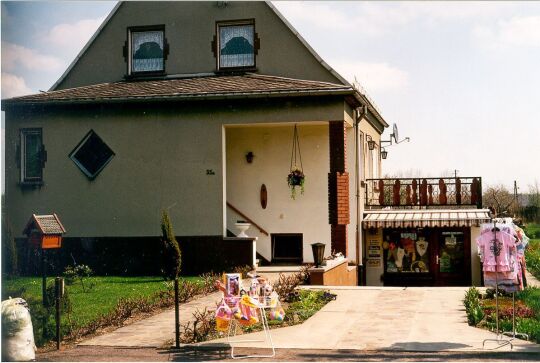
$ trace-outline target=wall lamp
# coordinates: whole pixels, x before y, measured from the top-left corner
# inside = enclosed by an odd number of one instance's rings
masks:
[[[366,137],[368,145],[369,150],[374,150],[375,148],[376,143],[372,138],[370,135],[367,135]]]
[[[246,160],[248,163],[252,163],[253,161],[254,156],[255,156],[252,151],[249,151],[245,156]]]
[[[381,158],[383,159],[387,159],[388,153],[384,148],[382,148],[381,153]]]

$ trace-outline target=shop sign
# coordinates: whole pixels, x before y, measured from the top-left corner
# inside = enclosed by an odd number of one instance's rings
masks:
[[[381,260],[379,259],[368,259],[367,262],[367,266],[371,268],[381,267]]]

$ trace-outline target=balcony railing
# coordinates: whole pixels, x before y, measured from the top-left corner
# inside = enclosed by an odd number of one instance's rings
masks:
[[[368,207],[385,207],[389,206],[394,207],[412,208],[416,207],[467,206],[482,208],[482,189],[480,177],[459,177],[455,178],[401,178],[379,179],[366,179],[366,200],[365,205]]]

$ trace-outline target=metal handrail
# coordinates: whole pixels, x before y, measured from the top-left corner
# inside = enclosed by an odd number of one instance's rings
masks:
[[[267,236],[270,234],[255,222],[243,213],[237,208],[232,205],[231,203],[227,202],[226,201],[227,206],[232,209],[232,210],[238,214],[248,222],[252,224],[254,226],[258,228],[261,233]]]

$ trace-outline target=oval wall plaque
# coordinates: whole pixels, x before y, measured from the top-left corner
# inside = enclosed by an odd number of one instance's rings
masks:
[[[262,184],[260,192],[260,199],[261,205],[263,209],[266,209],[267,203],[267,189],[265,185],[266,184]]]

